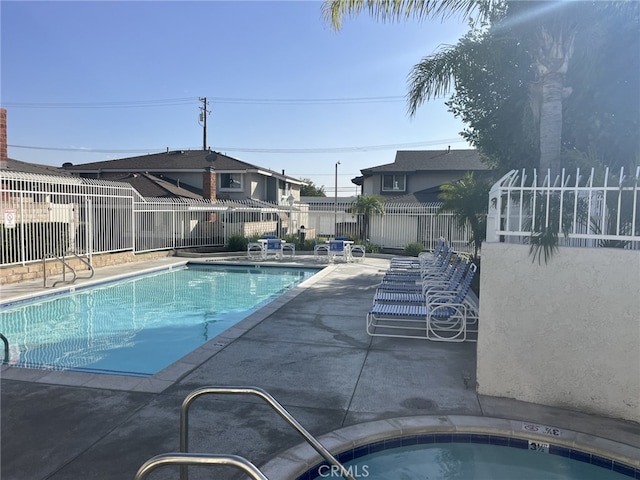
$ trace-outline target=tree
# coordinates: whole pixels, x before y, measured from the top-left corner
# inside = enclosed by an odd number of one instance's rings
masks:
[[[326,197],[325,189],[324,185],[320,187],[316,186],[313,181],[307,178],[300,179],[307,185],[302,185],[300,191],[301,196]]]
[[[468,223],[471,229],[471,237],[468,243],[474,247],[474,261],[477,260],[482,241],[486,238],[486,229],[488,202],[489,191],[493,183],[488,179],[477,179],[472,172],[468,172],[458,181],[442,185],[439,198],[444,202],[439,211],[450,211],[456,214],[459,226],[463,227]]]
[[[537,142],[530,113],[528,83],[533,77],[527,55],[515,39],[499,37],[487,30],[473,30],[463,37],[456,45],[442,49],[430,57],[428,62],[435,71],[443,70],[439,63],[448,63],[455,66],[453,74],[456,80],[455,92],[446,104],[451,112],[465,123],[466,129],[460,134],[482,153],[483,161],[501,173],[505,173],[512,169],[529,168],[537,164],[539,156]],[[427,68],[426,58],[422,63]]]
[[[366,241],[369,237],[369,227],[371,214],[384,214],[384,199],[377,195],[361,195],[352,204],[352,212],[358,214],[362,214],[362,221],[360,231],[360,236],[363,241]]]
[[[564,83],[570,72],[577,37],[597,24],[603,14],[609,14],[608,10],[619,8],[608,2],[576,2],[465,0],[327,0],[323,5],[323,16],[336,30],[340,29],[343,18],[365,10],[381,21],[391,21],[445,17],[457,14],[469,19],[474,15],[473,27],[489,32],[492,47],[499,40],[516,47],[518,55],[525,55],[526,62],[517,64],[521,73],[529,68],[528,76],[524,75],[519,79],[525,81],[519,86],[526,88],[529,102],[526,114],[531,116],[529,122],[522,112],[520,118],[511,118],[511,122],[528,122],[528,131],[533,133],[537,154],[536,165],[555,174],[560,170],[562,145],[563,117],[565,102],[573,90]],[[408,110],[412,116],[423,102],[448,93],[455,87],[460,101],[464,86],[461,80],[468,80],[470,75],[482,73],[482,67],[477,61],[466,64],[459,62],[468,58],[475,39],[471,37],[452,48],[443,50],[439,54],[425,58],[415,66],[409,77]],[[498,61],[497,73],[508,73],[508,63]],[[637,6],[629,6],[630,2],[623,4],[625,9],[637,11]],[[489,58],[485,49],[483,59]]]

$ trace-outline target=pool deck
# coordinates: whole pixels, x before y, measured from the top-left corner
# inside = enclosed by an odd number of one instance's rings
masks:
[[[364,326],[376,286],[389,264],[389,258],[380,256],[361,263],[330,265],[319,274],[241,322],[190,355],[151,378],[123,377],[66,372],[48,372],[2,366],[0,400],[0,477],[4,480],[90,480],[133,479],[138,468],[151,456],[179,450],[179,411],[182,400],[193,390],[205,386],[256,386],[272,394],[312,435],[325,436],[335,430],[363,424],[362,431],[384,424],[411,430],[412,417],[453,429],[462,422],[483,427],[523,429],[526,422],[571,431],[570,438],[596,449],[608,444],[605,439],[620,443],[617,453],[621,458],[640,459],[640,424],[508,399],[478,395],[475,391],[476,344],[440,343],[414,339],[369,338]],[[199,398],[190,411],[190,451],[240,455],[260,466],[303,441],[272,409],[253,396],[219,395]],[[100,269],[92,280],[78,280],[77,285],[135,273],[147,268],[163,268],[189,260],[233,262],[236,257],[191,258],[177,257]],[[0,287],[0,297],[3,302],[43,292],[42,281]],[[243,478],[227,467],[213,471],[200,467],[191,467],[189,478]],[[176,466],[154,471],[150,479],[178,479]],[[310,257],[296,256],[297,264],[316,265]],[[284,480],[277,467],[271,467],[271,480]]]

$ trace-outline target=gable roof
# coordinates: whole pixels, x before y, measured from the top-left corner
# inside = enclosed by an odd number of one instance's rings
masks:
[[[46,165],[32,163],[16,160],[11,158],[7,158],[6,168],[3,170],[9,171],[27,173],[36,174],[66,176],[70,176],[70,174],[57,167]]]
[[[187,185],[183,186],[174,181],[147,173],[141,173],[137,172],[131,173],[121,173],[103,172],[101,175],[101,180],[105,180],[128,183],[143,197],[166,198],[183,198],[202,199],[202,189],[191,188]]]
[[[488,166],[482,163],[478,151],[474,149],[466,149],[462,150],[425,150],[397,151],[394,163],[387,164],[360,170],[364,176],[369,176],[375,174],[398,173],[432,172],[455,171],[482,171],[491,170]]]
[[[295,178],[230,157],[214,151],[204,150],[177,150],[132,157],[74,165],[68,163],[63,165],[64,170],[76,173],[99,173],[103,175],[105,171],[118,172],[146,172],[150,173],[175,171],[180,172],[201,172],[208,167],[213,167],[216,171],[239,172],[255,172],[285,180],[297,184],[304,184],[300,180]]]

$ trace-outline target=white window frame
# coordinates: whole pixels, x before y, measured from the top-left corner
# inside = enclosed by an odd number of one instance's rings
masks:
[[[237,172],[222,172],[218,174],[219,181],[218,179],[219,186],[218,184],[218,190],[222,192],[236,192],[244,190],[244,174]],[[230,175],[232,181],[234,176],[239,176],[239,187],[222,187],[222,175]]]
[[[406,192],[406,175],[384,174],[381,179],[381,192]],[[385,188],[385,177],[392,177],[392,186],[398,184],[398,188]],[[402,188],[399,187],[401,180],[402,182]]]

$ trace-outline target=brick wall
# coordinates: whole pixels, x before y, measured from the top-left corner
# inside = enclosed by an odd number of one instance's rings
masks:
[[[0,108],[0,169],[7,169],[7,163],[8,153],[7,146],[7,112],[5,108]]]
[[[207,167],[203,174],[203,199],[215,200],[217,196],[216,195],[216,175],[215,170],[211,167]]]
[[[161,251],[134,255],[132,252],[123,252],[108,254],[92,255],[92,263],[95,270],[104,267],[151,260],[161,258],[173,255],[171,251]],[[43,261],[23,266],[16,265],[0,268],[0,285],[4,285],[23,281],[41,279],[43,278]],[[56,259],[47,259],[45,264],[47,279],[54,276],[57,281],[63,273],[63,265]],[[65,261],[70,265],[80,274],[89,270],[79,259],[69,257]],[[70,276],[70,272],[67,269],[67,275]]]

